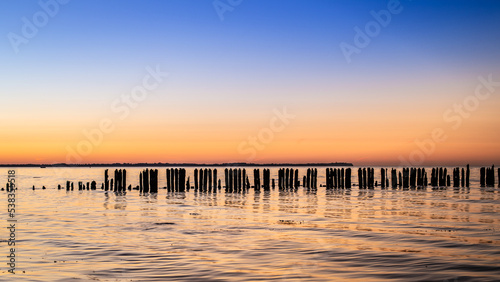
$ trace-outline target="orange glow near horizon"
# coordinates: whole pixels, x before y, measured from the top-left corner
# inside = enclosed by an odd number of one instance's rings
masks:
[[[364,127],[355,126],[356,121],[346,122],[344,126],[333,126],[326,131],[327,125],[314,121],[315,126],[307,127],[306,123],[297,119],[281,131],[272,133],[272,137],[261,142],[258,137],[262,130],[268,127],[266,121],[261,129],[257,125],[238,128],[236,124],[228,124],[224,126],[196,127],[175,126],[165,127],[160,123],[147,127],[136,126],[117,130],[109,134],[103,134],[102,143],[89,146],[90,140],[83,135],[70,130],[68,134],[36,135],[40,141],[35,141],[35,136],[23,136],[16,142],[11,141],[1,143],[0,150],[3,164],[47,163],[203,163],[243,162],[256,163],[305,163],[350,162],[356,165],[401,165],[401,159],[411,160],[413,154],[414,164],[447,164],[451,165],[468,163],[478,165],[495,163],[500,155],[500,150],[497,145],[498,133],[494,130],[479,136],[468,134],[475,129],[464,125],[465,131],[443,130],[448,138],[443,142],[429,143],[431,129],[413,127],[396,130],[382,126],[377,128],[372,121]],[[251,136],[256,137],[259,149],[248,142]],[[246,143],[246,151],[238,151],[242,143]],[[425,132],[419,136],[413,136],[416,131]],[[423,142],[423,150],[415,141]],[[170,128],[161,131],[153,128]],[[250,151],[256,152],[254,156]],[[432,149],[431,153],[426,152]]]

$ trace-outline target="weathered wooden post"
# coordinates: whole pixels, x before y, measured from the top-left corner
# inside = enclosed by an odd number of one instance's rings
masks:
[[[237,171],[238,176],[237,180],[238,178],[237,186],[238,184],[238,192],[241,192],[242,190],[242,171],[240,167]]]
[[[143,172],[140,172],[139,175],[139,188],[140,186],[139,190],[141,194],[143,191]]]
[[[282,168],[279,168],[278,171],[278,187],[280,191],[282,188]]]
[[[408,169],[409,171],[409,187],[410,187],[414,188],[416,185],[416,180],[415,167],[414,169],[413,167]]]
[[[453,171],[453,187],[458,187],[457,176],[457,172],[458,168],[454,168]]]
[[[381,188],[384,189],[385,189],[385,169],[383,168],[381,168]]]
[[[112,189],[115,193],[117,191],[117,187],[119,180],[118,174],[118,170],[116,168],[114,171],[114,185],[112,185]]]
[[[485,169],[486,168],[482,167],[480,169],[480,187],[485,187]]]
[[[461,187],[465,187],[465,170],[463,167],[461,170]]]
[[[149,182],[148,180],[149,186],[149,193],[158,193],[158,177],[157,179],[158,170],[156,169],[151,169],[149,172]]]
[[[391,171],[391,184],[393,189],[396,189],[397,187],[397,173],[396,169],[392,168]]]
[[[228,171],[228,183],[226,183],[226,191],[230,193],[232,193],[233,192],[232,188],[233,180],[233,171],[234,170],[230,169]]]
[[[214,192],[217,188],[217,170],[218,169],[214,168],[213,173],[213,184]]]
[[[241,175],[242,179],[242,189],[245,193],[249,188],[247,185],[247,181],[246,183],[247,175],[246,170],[244,167],[241,172],[242,176]]]
[[[194,187],[196,193],[198,190],[198,170],[199,169],[195,168],[194,173]],[[226,170],[226,179],[227,177],[227,168]]]
[[[260,174],[259,169],[254,169],[254,189],[256,190],[260,190]]]
[[[403,188],[409,188],[409,169],[407,168],[403,168]]]
[[[178,168],[175,168],[174,173],[174,182],[175,192],[179,192],[180,183],[179,170]]]
[[[325,180],[326,178],[326,183],[325,185],[326,189],[330,189],[330,185],[329,187],[330,183],[329,184],[330,173],[329,168],[326,168],[326,173]]]
[[[289,185],[289,168],[286,168],[285,171],[285,177],[284,181],[285,179],[284,183],[285,182],[284,188],[288,189]]]
[[[352,171],[351,173],[351,168],[347,168],[346,171],[345,180],[346,184],[345,182],[345,187],[349,189],[351,188],[351,177]]]
[[[180,172],[180,192],[185,192],[186,190],[186,170],[183,168],[181,168],[179,174]]]
[[[308,188],[312,187],[310,186],[311,182],[311,169],[309,168],[307,169],[306,182],[306,187]]]
[[[228,183],[229,181],[228,170],[226,167],[224,171],[225,177],[225,183],[226,191],[227,193]]]
[[[105,191],[108,191],[109,189],[109,182],[108,169],[105,169],[105,182],[104,180],[105,187]]]
[[[360,189],[363,187],[363,178],[362,169],[360,168],[358,168],[358,185]]]
[[[143,192],[145,193],[149,193],[150,190],[149,179],[150,172],[149,169],[146,169],[144,172],[143,179],[144,183]]]
[[[345,172],[344,168],[340,169],[339,168],[340,173],[340,177],[339,184],[341,189],[344,189],[345,185],[345,177],[344,179]]]
[[[208,175],[207,179],[208,178],[207,182],[208,184],[207,190],[210,194],[212,191],[212,169],[208,169]]]
[[[366,189],[368,187],[367,182],[367,169],[365,168],[363,168],[363,188]]]

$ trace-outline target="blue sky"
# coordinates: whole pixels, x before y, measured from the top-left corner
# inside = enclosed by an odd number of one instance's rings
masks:
[[[158,65],[171,76],[154,97],[144,103],[135,115],[147,118],[179,119],[190,124],[223,123],[228,119],[248,123],[248,132],[254,132],[268,119],[274,107],[289,106],[302,117],[298,122],[307,128],[309,123],[328,131],[336,120],[356,115],[360,121],[378,116],[381,122],[397,119],[412,120],[415,113],[419,112],[431,117],[418,124],[415,136],[420,136],[440,122],[440,117],[445,109],[471,92],[477,82],[477,76],[493,73],[500,78],[500,1],[400,1],[401,13],[391,15],[391,21],[348,63],[339,46],[342,41],[353,45],[356,25],[362,29],[374,19],[370,12],[385,10],[391,1],[303,1],[245,0],[219,17],[212,1],[74,1],[59,6],[58,11],[26,44],[20,44],[16,55],[8,36],[12,33],[22,36],[23,16],[32,22],[35,14],[43,10],[39,3],[56,3],[52,1],[0,1],[0,64],[0,89],[4,97],[0,115],[3,120],[18,117],[12,124],[29,136],[27,122],[70,132],[76,136],[81,128],[108,114],[111,101],[137,84],[144,74],[145,67]],[[68,127],[67,122],[74,122],[76,129]],[[390,108],[395,110],[394,115],[387,115]],[[314,139],[330,138],[318,135]]]

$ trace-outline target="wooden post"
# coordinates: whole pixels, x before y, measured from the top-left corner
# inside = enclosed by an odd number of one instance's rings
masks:
[[[232,193],[233,192],[232,187],[233,179],[232,174],[233,176],[233,171],[234,170],[230,169],[228,171],[228,182],[226,184],[226,191],[230,193]]]
[[[152,193],[158,193],[158,180],[157,176],[158,174],[158,170],[156,169],[151,169],[149,172],[149,182],[148,180],[149,186],[149,192]]]
[[[391,181],[392,187],[393,189],[397,188],[397,173],[396,169],[392,168],[391,171]]]
[[[105,191],[108,191],[109,189],[109,182],[108,169],[105,169],[105,181],[104,183],[105,187]]]
[[[282,168],[279,168],[278,171],[278,187],[280,191],[282,188],[282,172],[283,172]]]
[[[238,192],[241,192],[242,190],[242,172],[240,167],[237,171],[237,176],[238,174],[237,180]]]
[[[195,168],[194,173],[194,186],[195,192],[198,192],[198,170],[199,169]],[[226,170],[226,180],[227,178],[227,168]]]
[[[307,169],[307,173],[306,182],[307,180],[306,187],[309,188],[310,188],[311,178],[311,169],[309,168]]]
[[[345,178],[346,180],[345,187],[349,189],[351,188],[351,177],[352,171],[351,173],[351,168],[347,168],[346,170],[346,174]]]
[[[139,175],[139,179],[140,177],[139,182],[139,188],[140,186],[139,190],[141,194],[143,191],[143,172],[140,172]]]
[[[362,169],[360,168],[358,168],[358,185],[360,189],[363,187],[363,178]]]
[[[326,189],[330,189],[330,188],[329,184],[330,185],[329,181],[330,175],[329,168],[326,168],[326,177],[325,175],[326,183]]]
[[[465,187],[465,170],[463,167],[461,170],[461,187]]]
[[[225,175],[225,181],[226,193],[227,191],[229,179],[228,174],[228,170],[226,167],[224,171]]]
[[[179,183],[180,185],[179,192],[185,192],[186,190],[186,170],[184,168],[180,168],[182,169],[179,169],[179,176],[180,178]]]
[[[381,168],[381,188],[384,189],[385,189],[385,169],[383,168]]]
[[[207,179],[208,185],[207,190],[209,193],[212,192],[212,169],[208,169],[208,181]]]
[[[213,173],[213,185],[214,193],[217,188],[217,170],[218,169],[214,168]]]
[[[486,168],[482,167],[480,169],[480,187],[485,187],[485,169]]]
[[[149,193],[150,190],[149,179],[150,172],[149,169],[146,169],[144,172],[143,179],[144,183],[143,192],[145,193]]]

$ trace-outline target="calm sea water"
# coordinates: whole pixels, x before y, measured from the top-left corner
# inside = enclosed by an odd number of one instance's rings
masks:
[[[471,188],[458,188],[411,190],[361,190],[357,189],[326,191],[322,186],[312,193],[299,188],[297,192],[256,192],[252,189],[246,194],[167,193],[164,189],[153,195],[140,195],[138,191],[128,191],[124,194],[100,191],[74,191],[56,190],[57,184],[63,185],[66,180],[81,181],[103,181],[103,168],[70,168],[62,175],[52,168],[18,168],[16,172],[17,183],[16,275],[7,273],[8,248],[6,242],[1,242],[1,281],[277,281],[491,281],[500,280],[500,188],[479,188],[478,167],[471,170]],[[137,185],[139,168],[128,168],[128,183]],[[0,186],[5,187],[8,169],[0,169]],[[7,196],[3,190],[0,202],[2,211],[7,210]],[[324,168],[318,168],[318,184],[324,184]],[[160,187],[165,186],[165,168],[160,168]],[[1,239],[8,238],[8,231],[2,227]],[[7,216],[3,211],[2,226],[7,226]],[[278,168],[271,168],[271,174],[276,178]],[[352,182],[357,183],[356,167]],[[31,190],[32,184],[39,188]],[[45,184],[46,190],[39,189]]]

